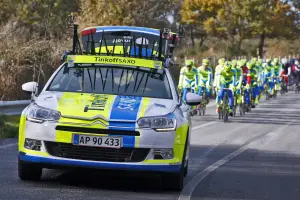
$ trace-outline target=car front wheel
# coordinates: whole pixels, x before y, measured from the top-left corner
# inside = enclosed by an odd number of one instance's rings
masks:
[[[42,175],[42,168],[35,164],[27,163],[24,162],[20,160],[18,160],[18,174],[20,179],[23,180],[40,180],[40,179]]]

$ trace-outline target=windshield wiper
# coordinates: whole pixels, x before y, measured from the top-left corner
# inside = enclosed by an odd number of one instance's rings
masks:
[[[94,91],[93,85],[92,82],[91,75],[88,67],[87,70],[89,77],[90,82],[92,91]]]

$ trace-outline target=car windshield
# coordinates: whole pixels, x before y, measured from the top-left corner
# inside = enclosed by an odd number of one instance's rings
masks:
[[[155,70],[147,69],[129,68],[109,66],[100,66],[82,65],[76,68],[69,68],[65,65],[57,74],[49,86],[47,90],[50,91],[73,92],[107,94],[123,95],[148,97],[155,98],[172,99],[172,96],[167,76],[163,70],[153,71]]]

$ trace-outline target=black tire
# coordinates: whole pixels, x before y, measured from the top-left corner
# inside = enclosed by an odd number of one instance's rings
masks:
[[[186,177],[188,173],[188,162],[187,160],[187,164],[184,168],[184,177]]]
[[[18,174],[20,179],[23,180],[32,180],[37,181],[41,179],[42,173],[42,168],[37,165],[38,164],[25,163],[20,160],[18,160]]]
[[[234,107],[233,112],[233,117],[237,116],[236,115],[236,107]]]
[[[228,121],[228,117],[229,115],[227,111],[226,112],[224,118],[224,122],[227,123]]]
[[[240,116],[244,115],[243,114],[243,104],[239,104],[239,108]]]

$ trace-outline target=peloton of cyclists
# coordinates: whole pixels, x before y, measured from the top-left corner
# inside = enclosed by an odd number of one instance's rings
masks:
[[[204,89],[206,92],[207,104],[213,90],[216,94],[216,113],[220,112],[220,108],[225,91],[228,91],[229,114],[232,116],[235,97],[236,98],[236,104],[245,103],[247,107],[247,111],[249,111],[257,106],[262,95],[264,94],[272,97],[274,93],[280,90],[282,80],[284,80],[287,86],[289,81],[288,75],[293,74],[299,86],[300,81],[300,67],[299,60],[295,59],[290,59],[290,61],[286,58],[281,59],[277,58],[263,60],[258,58],[252,58],[251,60],[241,59],[228,61],[224,58],[218,59],[218,64],[215,68],[214,73],[212,68],[208,59],[204,58],[201,63],[201,65],[197,68],[193,59],[187,59],[180,72],[179,83],[178,88],[183,102],[185,102],[187,92],[192,92],[202,96]],[[245,99],[241,95],[242,89],[245,93]]]

